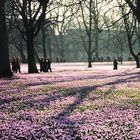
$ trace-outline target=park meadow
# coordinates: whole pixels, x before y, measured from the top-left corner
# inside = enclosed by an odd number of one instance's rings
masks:
[[[123,64],[118,66],[118,70],[113,70],[112,62],[100,64],[94,63],[92,68],[87,68],[86,63],[52,63],[52,73],[48,72],[44,72],[33,74],[27,74],[27,64],[21,64],[21,73],[14,74],[13,78],[0,79],[0,140],[140,140],[140,71],[132,62]]]

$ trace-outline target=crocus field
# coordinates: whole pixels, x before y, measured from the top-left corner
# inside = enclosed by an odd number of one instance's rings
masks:
[[[27,74],[27,64],[21,66],[21,73],[15,74],[15,76],[10,79],[0,79],[0,140],[140,140],[140,69],[136,69],[134,64],[124,64],[117,70],[112,70],[112,64],[106,64],[102,65],[98,64],[93,64],[93,68],[87,68],[86,63],[65,63],[55,64],[52,64],[52,73]]]

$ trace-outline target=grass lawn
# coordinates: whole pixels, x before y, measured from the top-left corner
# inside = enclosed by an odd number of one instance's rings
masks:
[[[27,65],[22,65],[21,73],[16,74],[12,79],[0,79],[0,140],[140,140],[140,70],[134,68],[134,65],[127,65],[119,66],[119,70],[112,70],[112,64],[98,65],[98,64],[89,69],[84,63],[62,63],[60,64],[52,64],[53,73],[49,73],[27,74]]]

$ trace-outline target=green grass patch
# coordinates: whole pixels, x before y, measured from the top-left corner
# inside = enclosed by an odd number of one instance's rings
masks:
[[[58,91],[58,93],[62,94],[61,95],[66,97],[67,96],[74,96],[78,93],[76,92],[72,89],[70,89],[60,88]]]
[[[106,98],[113,100],[119,100],[117,101],[122,100],[124,102],[128,103],[129,104],[136,105],[136,106],[140,105],[140,90],[136,89],[137,90],[131,89],[126,89],[124,90],[113,90]]]
[[[55,88],[48,86],[43,86],[40,88],[38,89],[43,92],[47,92]]]
[[[42,112],[47,112],[49,109],[47,107],[43,106],[39,106],[35,108],[37,111]]]
[[[128,100],[128,104],[129,103],[133,105],[137,105],[136,106],[140,105],[140,99],[136,99],[134,100]]]
[[[120,98],[124,97],[129,98],[131,99],[136,98],[140,99],[140,91],[138,90],[130,89],[126,89],[124,90],[114,90],[110,91],[110,93],[106,96],[109,98]]]
[[[78,105],[75,110],[76,111],[81,112],[81,113],[86,111],[89,110],[96,110],[100,108],[98,105],[94,104],[90,104],[86,106],[82,105]]]
[[[117,90],[112,92],[113,95],[118,96],[124,96],[130,98],[140,98],[140,90],[136,89],[137,90],[131,89],[127,89],[123,90]]]

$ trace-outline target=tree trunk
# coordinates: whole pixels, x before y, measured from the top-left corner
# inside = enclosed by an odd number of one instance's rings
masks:
[[[61,61],[64,62],[66,61],[65,55],[64,44],[64,38],[62,34],[60,32],[60,53]]]
[[[13,75],[10,68],[9,52],[8,47],[8,36],[6,28],[5,15],[5,5],[4,0],[1,0],[0,5],[0,78],[5,77],[11,77]]]
[[[136,5],[135,7],[133,3],[133,2],[129,0],[125,0],[126,2],[129,6],[133,12],[133,13],[136,17],[140,25],[140,0],[137,0]]]
[[[92,58],[90,53],[88,53],[88,68],[91,68],[92,66]]]
[[[99,57],[99,38],[98,25],[98,21],[96,21],[95,24],[95,41],[94,39],[95,43],[96,51],[95,52],[95,56],[97,59],[98,61]],[[96,22],[97,22],[97,23],[96,24]]]
[[[95,40],[95,44],[96,48],[95,55],[96,58],[99,58],[99,49],[98,40]]]
[[[136,62],[136,68],[140,68],[140,66],[139,57],[137,56],[135,57],[134,58]]]
[[[135,55],[135,54],[132,47],[131,39],[128,35],[128,44],[131,55],[132,55],[136,62],[136,68],[140,68],[139,56],[138,58],[139,55]]]
[[[98,12],[98,6],[97,1],[93,1],[93,10],[92,8],[93,14],[93,18],[92,16],[94,23],[94,31],[95,41],[94,39],[95,43],[96,50],[95,53],[95,57],[98,58],[99,58],[99,24],[98,26],[99,22],[98,24],[99,20],[98,22],[99,17]]]
[[[38,73],[37,66],[36,68],[35,54],[35,49],[33,43],[33,39],[32,39],[28,37],[27,44],[27,52],[28,66],[28,73]]]
[[[48,39],[49,39],[48,42],[48,48],[49,58],[52,62],[52,55],[51,42],[51,34],[49,34]]]
[[[46,51],[46,40],[45,27],[43,27],[41,31],[42,31],[42,43],[43,51],[43,55],[44,59],[47,58]]]
[[[88,38],[89,42],[88,46],[89,44],[88,51],[88,68],[91,68],[92,66],[92,61],[91,52],[92,40],[92,36],[91,38],[92,32],[91,33],[92,27],[92,15],[91,11],[92,5],[92,0],[90,0],[90,6],[89,13],[90,11],[89,15],[90,13],[90,17],[89,21],[90,19],[89,23],[89,27]]]

